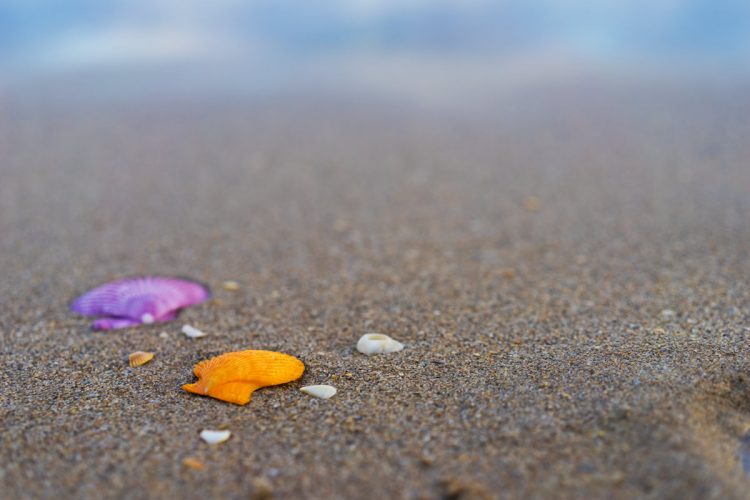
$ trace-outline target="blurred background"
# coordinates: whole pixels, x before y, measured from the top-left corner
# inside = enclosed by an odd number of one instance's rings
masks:
[[[95,97],[116,98],[187,94],[344,92],[402,99],[427,104],[454,105],[481,102],[493,94],[540,85],[597,80],[620,82],[654,81],[716,83],[744,81],[750,73],[750,3],[742,0],[406,0],[250,1],[220,0],[209,2],[190,0],[70,0],[66,1],[4,0],[0,1],[0,81],[5,92],[49,86],[58,94],[89,99]]]

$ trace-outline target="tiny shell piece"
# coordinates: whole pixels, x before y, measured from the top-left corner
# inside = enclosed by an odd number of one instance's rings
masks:
[[[188,457],[183,460],[183,465],[189,468],[196,470],[202,470],[205,466],[204,462],[196,458],[192,457]]]
[[[238,282],[232,281],[225,281],[223,284],[223,288],[228,291],[235,291],[239,290],[240,286]]]
[[[366,355],[370,355],[382,353],[388,353],[400,351],[404,348],[403,344],[386,335],[377,333],[369,333],[362,336],[357,343],[357,350]]]
[[[198,338],[206,336],[207,334],[195,328],[190,325],[184,325],[181,330],[183,334],[190,338]]]
[[[328,399],[334,395],[335,395],[337,391],[335,387],[328,385],[312,385],[303,387],[300,390],[305,393],[312,396],[323,399]]]
[[[228,440],[231,435],[231,432],[227,430],[204,430],[200,432],[200,436],[206,443],[211,444],[217,444]]]
[[[194,374],[199,380],[195,383],[183,385],[183,389],[194,394],[213,397],[220,400],[240,405],[246,404],[250,401],[253,391],[263,387],[282,384],[293,381],[301,377],[304,371],[304,365],[299,359],[284,353],[260,350],[248,350],[227,353],[202,361],[194,367]]]
[[[128,358],[129,360],[129,364],[131,367],[135,367],[143,365],[147,363],[153,359],[155,355],[154,353],[141,351],[137,351],[130,354]]]

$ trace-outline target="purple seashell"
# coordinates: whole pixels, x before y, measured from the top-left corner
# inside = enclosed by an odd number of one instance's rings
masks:
[[[105,284],[95,288],[76,299],[71,306],[72,311],[88,316],[100,316],[93,324],[93,328],[99,330],[116,329],[173,320],[180,309],[203,302],[210,296],[209,290],[203,285],[183,279],[155,277],[145,277],[141,278],[130,278]]]

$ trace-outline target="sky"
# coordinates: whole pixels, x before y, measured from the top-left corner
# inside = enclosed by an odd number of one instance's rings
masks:
[[[463,91],[482,86],[526,85],[530,82],[561,78],[587,71],[678,74],[682,79],[715,73],[734,78],[750,73],[750,2],[745,0],[425,0],[201,0],[0,0],[0,82],[25,82],[82,73],[91,74],[130,72],[141,75],[179,68],[189,81],[204,81],[210,73],[216,81],[236,78],[247,83],[294,86],[349,82],[438,93],[460,81]]]

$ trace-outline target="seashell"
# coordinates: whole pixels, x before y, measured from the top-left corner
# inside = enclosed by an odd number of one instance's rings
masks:
[[[204,430],[200,432],[200,436],[206,443],[211,444],[217,444],[228,440],[232,433],[228,430]]]
[[[238,282],[232,281],[225,281],[223,284],[223,288],[228,291],[235,291],[239,290],[240,286]]]
[[[377,333],[369,333],[362,336],[357,343],[357,350],[366,355],[370,355],[382,353],[388,353],[400,351],[404,348],[403,344],[386,335]]]
[[[186,324],[182,327],[181,332],[190,338],[198,338],[203,337],[207,335],[206,333],[191,326]]]
[[[262,387],[281,384],[293,381],[301,377],[304,371],[304,364],[298,359],[289,355],[276,352],[260,350],[248,350],[226,353],[210,359],[202,361],[194,367],[194,373],[198,378],[197,382],[184,385],[183,389],[189,392],[201,395],[205,395],[236,404],[243,405],[249,402],[254,391]]]
[[[77,298],[71,306],[71,310],[85,316],[101,317],[93,322],[93,328],[97,330],[120,329],[145,324],[159,323],[173,320],[181,309],[205,301],[210,295],[209,290],[201,284],[181,279],[149,276],[140,278],[129,278],[105,284],[95,288]]]
[[[204,462],[196,458],[192,457],[187,457],[182,461],[183,465],[189,468],[196,470],[202,470],[205,466]]]
[[[313,385],[309,386],[305,386],[300,389],[302,392],[315,397],[323,399],[328,399],[334,395],[335,395],[337,391],[335,387],[328,385]]]
[[[154,353],[141,351],[137,351],[130,354],[128,358],[129,360],[129,364],[131,367],[135,367],[143,365],[147,363],[153,359],[155,355]]]

